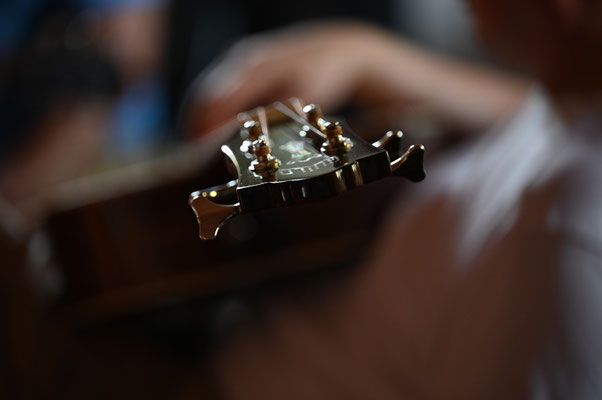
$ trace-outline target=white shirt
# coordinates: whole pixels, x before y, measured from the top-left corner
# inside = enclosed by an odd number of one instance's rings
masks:
[[[554,106],[541,90],[535,88],[530,94],[521,111],[510,121],[495,129],[462,155],[456,154],[436,177],[438,186],[460,198],[464,215],[464,226],[460,249],[463,261],[475,256],[492,236],[501,236],[511,227],[520,206],[520,199],[527,192],[555,179],[560,180],[557,198],[550,198],[546,224],[542,229],[560,233],[562,237],[558,250],[558,309],[559,325],[548,347],[547,354],[534,371],[533,399],[593,399],[602,398],[602,113],[584,113],[572,123],[564,122],[554,110]]]

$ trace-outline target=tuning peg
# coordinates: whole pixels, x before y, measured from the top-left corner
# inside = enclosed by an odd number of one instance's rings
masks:
[[[271,149],[265,138],[260,138],[253,142],[252,148],[256,159],[251,163],[250,170],[264,177],[271,175],[279,168],[280,161],[271,154]]]
[[[304,112],[309,123],[316,128],[321,131],[325,131],[325,126],[327,122],[323,118],[323,114],[319,106],[315,104],[307,104],[303,109]]]
[[[424,145],[411,145],[408,149],[402,156],[391,162],[391,166],[392,174],[395,175],[404,177],[414,182],[422,181],[426,176],[423,165],[424,151]]]
[[[327,122],[324,127],[324,131],[327,140],[322,144],[322,150],[325,154],[329,155],[333,155],[347,152],[351,149],[352,145],[351,141],[343,135],[342,127],[338,121]]]
[[[403,132],[399,130],[395,132],[391,131],[386,132],[386,134],[379,140],[372,143],[373,146],[379,148],[386,149],[389,151],[397,151],[399,147],[400,142],[403,137]]]
[[[248,120],[244,122],[243,127],[243,132],[246,132],[250,141],[252,142],[256,140],[263,134],[262,130],[261,125],[258,121],[254,120]]]
[[[189,198],[189,203],[193,210],[197,218],[199,225],[199,236],[203,239],[214,239],[222,225],[230,218],[239,213],[240,209],[238,202],[230,204],[226,202],[236,199],[236,181],[232,181],[224,185],[217,186],[200,191],[193,192]]]
[[[253,151],[252,145],[254,141],[255,141],[263,135],[263,133],[260,122],[252,119],[245,121],[242,128],[240,132],[243,141],[240,148],[244,153]]]

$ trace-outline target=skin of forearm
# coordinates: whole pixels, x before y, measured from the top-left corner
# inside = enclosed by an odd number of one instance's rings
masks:
[[[365,49],[371,54],[362,79],[363,92],[374,101],[386,103],[396,102],[422,107],[468,133],[481,132],[514,113],[520,107],[531,82],[524,78],[505,73],[483,66],[468,64],[431,54],[397,38],[386,38],[377,46],[370,46]]]

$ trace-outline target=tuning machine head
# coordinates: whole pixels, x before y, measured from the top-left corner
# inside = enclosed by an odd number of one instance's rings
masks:
[[[402,156],[391,161],[391,167],[392,175],[404,177],[414,182],[422,181],[426,177],[423,165],[423,159],[425,150],[423,145],[418,144],[409,146]],[[379,140],[371,144],[375,147],[387,150],[388,154],[398,153],[403,136],[403,132],[399,130],[395,132],[389,131]]]
[[[302,108],[307,120],[311,125],[320,131],[324,131],[324,126],[326,122],[323,118],[323,114],[319,106],[315,104],[309,104]]]
[[[266,108],[261,107],[238,115],[242,124],[239,136],[235,135],[222,146],[222,152],[226,155],[235,171],[236,179],[226,185],[219,186],[192,193],[190,203],[198,218],[203,239],[213,238],[224,221],[237,214],[307,203],[327,198],[392,175],[403,176],[413,181],[421,181],[425,176],[422,164],[425,147],[412,144],[402,156],[391,161],[400,148],[401,132],[389,132],[380,140],[371,144],[359,137],[345,124],[325,119],[319,107],[311,104],[304,107],[298,102],[276,103]]]
[[[257,121],[253,119],[249,119],[244,122],[242,128],[240,132],[242,140],[242,145],[241,143],[240,150],[244,153],[253,153],[253,143],[260,138],[263,134],[261,124]]]
[[[262,130],[261,125],[258,121],[252,119],[244,122],[243,126],[243,130],[247,135],[249,140],[252,142],[256,140],[263,134]]]
[[[272,155],[270,145],[265,137],[260,137],[254,141],[251,147],[255,158],[252,162],[249,168],[251,171],[265,178],[271,177],[280,166],[280,161]]]
[[[338,121],[332,121],[326,123],[324,127],[324,132],[326,136],[326,140],[322,145],[321,149],[325,154],[330,155],[335,155],[345,153],[349,151],[353,145],[350,139],[344,136],[342,128]]]

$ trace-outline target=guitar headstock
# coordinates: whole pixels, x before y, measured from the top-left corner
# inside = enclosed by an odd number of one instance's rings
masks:
[[[424,149],[422,145],[413,145],[400,157],[391,162],[387,146],[398,142],[402,136],[401,132],[389,132],[380,140],[371,144],[357,136],[345,125],[337,121],[326,119],[316,105],[303,106],[299,100],[292,99],[285,103],[277,102],[266,108],[262,107],[238,115],[241,129],[233,138],[222,146],[222,152],[228,157],[236,171],[237,178],[225,184],[194,192],[190,196],[190,204],[196,214],[200,227],[200,238],[213,239],[225,221],[236,214],[305,203],[320,200],[391,175],[403,176],[415,182],[423,180],[425,176],[422,164]]]

